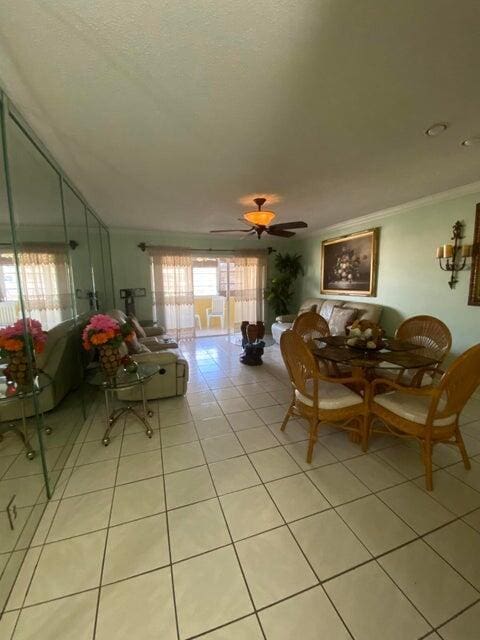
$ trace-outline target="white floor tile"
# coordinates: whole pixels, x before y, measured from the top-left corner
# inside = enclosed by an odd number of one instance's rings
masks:
[[[463,517],[463,520],[478,531],[480,532],[480,509],[478,509],[473,512]]]
[[[251,453],[257,451],[277,446],[279,445],[279,443],[267,426],[257,428],[242,430],[237,433],[239,439],[243,447],[247,453]]]
[[[448,510],[459,516],[480,507],[480,493],[442,469],[433,473],[433,483],[434,489],[430,495]],[[419,488],[425,490],[423,479],[418,479],[414,482]]]
[[[402,475],[382,459],[373,455],[366,455],[344,461],[345,466],[353,473],[372,491],[376,492],[403,482],[405,482],[406,477]]]
[[[402,444],[399,444],[392,447],[382,449],[376,452],[378,456],[391,465],[401,474],[409,478],[424,477],[425,470],[418,447],[413,448]]]
[[[215,487],[219,495],[243,489],[260,484],[261,480],[255,470],[247,456],[241,456],[239,457],[213,463],[209,465],[212,475]]]
[[[264,487],[260,485],[222,496],[220,499],[231,534],[234,540],[238,540],[267,530],[282,525],[283,520],[277,508]]]
[[[81,591],[97,587],[100,582],[100,575],[106,535],[106,531],[105,530],[45,545],[35,572],[25,601],[26,605],[34,604],[72,594]]]
[[[356,640],[412,640],[416,640],[426,634],[431,628],[402,593],[382,570],[375,561],[342,575],[325,584],[325,589]]]
[[[311,463],[307,463],[308,440],[305,440],[285,445],[285,448],[301,468],[305,471],[311,470],[317,467],[323,466],[337,462],[337,460],[331,452],[319,441],[315,444]]]
[[[379,493],[378,497],[384,502],[400,517],[419,534],[424,534],[454,519],[455,515],[443,507],[425,492],[417,487],[412,483],[406,483],[385,490]]]
[[[330,506],[328,502],[308,478],[303,474],[299,474],[270,482],[266,486],[278,508],[287,522],[328,509]]]
[[[154,451],[141,453],[120,458],[117,477],[117,484],[123,484],[152,477],[159,476],[162,472],[162,462],[160,449]]]
[[[477,603],[458,616],[439,629],[439,631],[443,640],[477,640],[480,627],[480,603]]]
[[[318,582],[290,532],[287,527],[281,527],[241,541],[236,544],[238,554],[254,601],[257,608],[263,607],[308,588]]]
[[[225,414],[233,413],[243,411],[247,411],[251,408],[244,398],[238,397],[239,398],[234,398],[219,400],[218,403]]]
[[[113,497],[113,489],[107,489],[64,499],[60,503],[46,541],[50,542],[86,533],[107,527],[109,522],[110,510]]]
[[[460,521],[456,521],[432,533],[425,537],[425,541],[431,546],[451,565],[467,580],[480,591],[480,534],[466,524]]]
[[[217,499],[213,499],[208,500],[170,511],[168,515],[172,560],[175,562],[229,544],[231,540]]]
[[[238,456],[244,454],[244,451],[235,434],[231,432],[231,433],[202,440],[201,443],[206,460],[210,463]]]
[[[185,444],[168,447],[163,450],[163,459],[164,473],[167,474],[185,469],[187,469],[204,465],[205,459],[199,442],[191,442]]]
[[[198,435],[201,439],[208,438],[231,433],[232,431],[230,424],[224,416],[219,416],[221,417],[208,418],[201,420],[197,420],[195,424]]]
[[[359,443],[350,441],[349,432],[342,430],[329,435],[321,437],[321,443],[339,460],[345,460],[365,455],[364,454]],[[320,426],[320,431],[319,435],[321,435],[322,428]]]
[[[292,638],[299,637],[303,640],[318,640],[322,638],[330,640],[349,640],[350,636],[343,623],[328,599],[320,585],[305,592],[274,605],[260,612],[260,619],[268,640],[292,640]]]
[[[471,460],[471,469],[467,471],[464,467],[463,462],[452,466],[448,468],[448,472],[450,473],[478,491],[480,491],[480,464],[474,460]]]
[[[288,445],[307,440],[309,436],[308,429],[308,425],[305,421],[290,419],[284,431],[281,431],[282,421],[267,425],[277,439],[283,444]],[[306,453],[304,458],[306,460]]]
[[[182,424],[160,430],[161,442],[163,447],[166,447],[183,444],[194,441],[198,439],[196,431],[193,422],[190,423]]]
[[[215,493],[207,466],[202,466],[166,475],[165,480],[167,508],[171,509],[214,497]]]
[[[336,510],[372,554],[377,556],[416,538],[417,534],[399,518],[382,502],[375,496],[371,495],[340,507]]]
[[[5,612],[0,619],[0,638],[7,640],[11,640],[14,628],[17,623],[17,619],[19,616],[19,611],[13,611],[11,612]],[[35,629],[35,638],[38,638],[38,640],[43,640],[41,637],[37,635],[37,631]],[[30,640],[32,637],[32,635],[26,637],[24,640]],[[31,630],[29,627],[29,631],[31,634]]]
[[[283,477],[295,474],[301,471],[300,467],[296,463],[288,453],[282,446],[255,452],[250,455],[250,459],[264,483],[270,481]]]
[[[163,478],[159,476],[144,480],[118,486],[115,489],[111,518],[111,525],[114,525],[159,513],[165,510],[165,502],[163,482]]]
[[[383,557],[379,561],[390,576],[433,626],[438,626],[478,599],[479,594],[466,582],[423,541],[418,540]]]
[[[124,435],[122,444],[121,455],[123,456],[141,453],[147,451],[152,451],[160,448],[160,433],[158,429],[154,429],[151,437],[148,437],[144,431],[142,432],[132,434]]]
[[[165,568],[120,582],[102,587],[95,640],[129,640],[136,638],[143,640],[177,640],[170,568]]]
[[[162,567],[169,564],[169,552],[167,536],[166,517],[164,513],[109,528],[102,580],[103,584],[110,583]]]
[[[122,440],[120,436],[116,437],[112,437],[111,443],[107,446],[103,445],[100,438],[98,441],[85,442],[82,446],[76,462],[76,466],[98,462],[106,460],[115,459],[120,455],[120,451]]]
[[[93,491],[113,487],[115,483],[115,478],[117,467],[117,460],[110,460],[74,468],[72,472],[63,495],[65,497],[69,497],[82,494]]]
[[[270,424],[283,421],[285,417],[287,409],[284,405],[275,405],[273,406],[260,408],[256,410],[261,419],[267,424]]]
[[[235,413],[229,414],[226,416],[232,428],[236,431],[262,426],[265,424],[254,410],[250,410],[248,411],[243,411]]]
[[[41,547],[36,547],[24,552],[17,552],[20,553],[25,553],[25,555],[12,590],[8,599],[5,609],[7,611],[15,609],[20,609],[23,605],[24,601],[29,585],[42,550]],[[2,571],[4,567],[1,567],[0,572],[0,576]]]
[[[222,416],[222,411],[218,403],[215,401],[200,404],[190,408],[191,413],[195,421],[199,420],[218,416]]]
[[[180,636],[182,640],[209,630],[251,613],[253,609],[233,547],[229,546],[173,565],[173,570]]]
[[[321,492],[332,505],[336,506],[369,494],[370,490],[359,480],[341,463],[334,464],[320,467],[307,472],[308,475]]]
[[[293,533],[320,580],[324,580],[369,560],[372,556],[351,531],[333,509],[303,519],[293,523],[290,526]]]
[[[202,636],[202,640],[265,640],[257,620],[256,616],[252,615],[236,622],[225,626],[217,630]]]
[[[74,595],[31,607],[22,610],[13,638],[17,640],[46,640],[59,639],[68,634],[68,640],[92,640],[93,634],[98,594],[97,589]]]
[[[245,399],[250,407],[253,409],[257,409],[270,406],[276,405],[277,401],[270,393],[266,392],[256,393],[251,395],[247,395]],[[282,401],[286,398],[282,398]]]

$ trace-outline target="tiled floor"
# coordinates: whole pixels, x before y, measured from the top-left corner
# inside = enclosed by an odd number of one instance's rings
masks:
[[[292,420],[283,434],[279,429],[290,394],[277,346],[267,349],[263,367],[249,368],[238,363],[239,349],[222,338],[203,338],[182,347],[192,366],[188,396],[151,403],[155,430],[151,440],[142,433],[142,426],[130,418],[115,430],[109,448],[100,445],[103,410],[100,404],[84,427],[69,466],[62,477],[38,531],[0,625],[1,640],[103,640],[142,639],[182,640],[199,637],[209,640],[319,640],[412,640],[416,639],[471,640],[479,638],[480,618],[480,400],[471,400],[463,416],[465,438],[472,458],[472,471],[465,471],[456,452],[437,447],[433,494],[425,492],[419,455],[413,447],[386,437],[374,439],[366,456],[340,431],[325,425],[311,466],[305,463],[307,431],[302,421]]]

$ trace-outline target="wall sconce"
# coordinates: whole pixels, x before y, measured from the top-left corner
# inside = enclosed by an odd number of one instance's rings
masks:
[[[462,245],[464,223],[458,221],[452,227],[453,233],[451,239],[455,242],[452,244],[446,244],[437,248],[436,256],[439,262],[439,265],[442,270],[452,273],[448,284],[452,290],[458,281],[457,273],[465,268],[467,259],[472,256],[472,249],[471,245]]]

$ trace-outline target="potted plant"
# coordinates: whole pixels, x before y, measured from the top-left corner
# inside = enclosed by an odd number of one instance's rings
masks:
[[[266,299],[273,308],[277,315],[287,314],[289,311],[289,305],[295,291],[294,284],[299,275],[304,275],[304,270],[301,262],[302,258],[301,254],[293,254],[276,252],[274,259],[274,264],[277,274],[270,281],[270,283],[266,290]]]
[[[97,314],[92,317],[83,332],[82,336],[83,346],[87,351],[96,348],[99,354],[99,359],[100,365],[104,373],[107,378],[114,378],[122,359],[120,352],[120,347],[125,340],[127,342],[133,339],[134,334],[132,326],[128,323],[119,324],[116,320],[105,314]]]
[[[43,330],[40,322],[29,318],[23,320],[18,320],[12,325],[6,327],[0,330],[0,355],[8,359],[8,365],[6,371],[6,377],[14,382],[19,386],[25,386],[31,384],[36,374],[35,358],[35,354],[41,353],[44,349],[47,335]],[[33,359],[31,368],[29,365],[28,348]]]

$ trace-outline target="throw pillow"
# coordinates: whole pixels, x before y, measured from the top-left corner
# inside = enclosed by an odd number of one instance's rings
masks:
[[[354,321],[357,314],[357,309],[347,309],[340,307],[334,307],[330,318],[329,325],[330,333],[332,336],[345,335],[346,331],[346,327],[350,325]]]
[[[298,312],[297,317],[302,314],[308,312],[316,312],[317,310],[317,305],[315,304],[311,304],[313,305],[305,305],[301,306]]]
[[[128,317],[129,320],[132,325],[138,339],[139,338],[144,338],[146,337],[146,333],[142,326],[140,324],[137,318],[133,314],[129,314]]]

